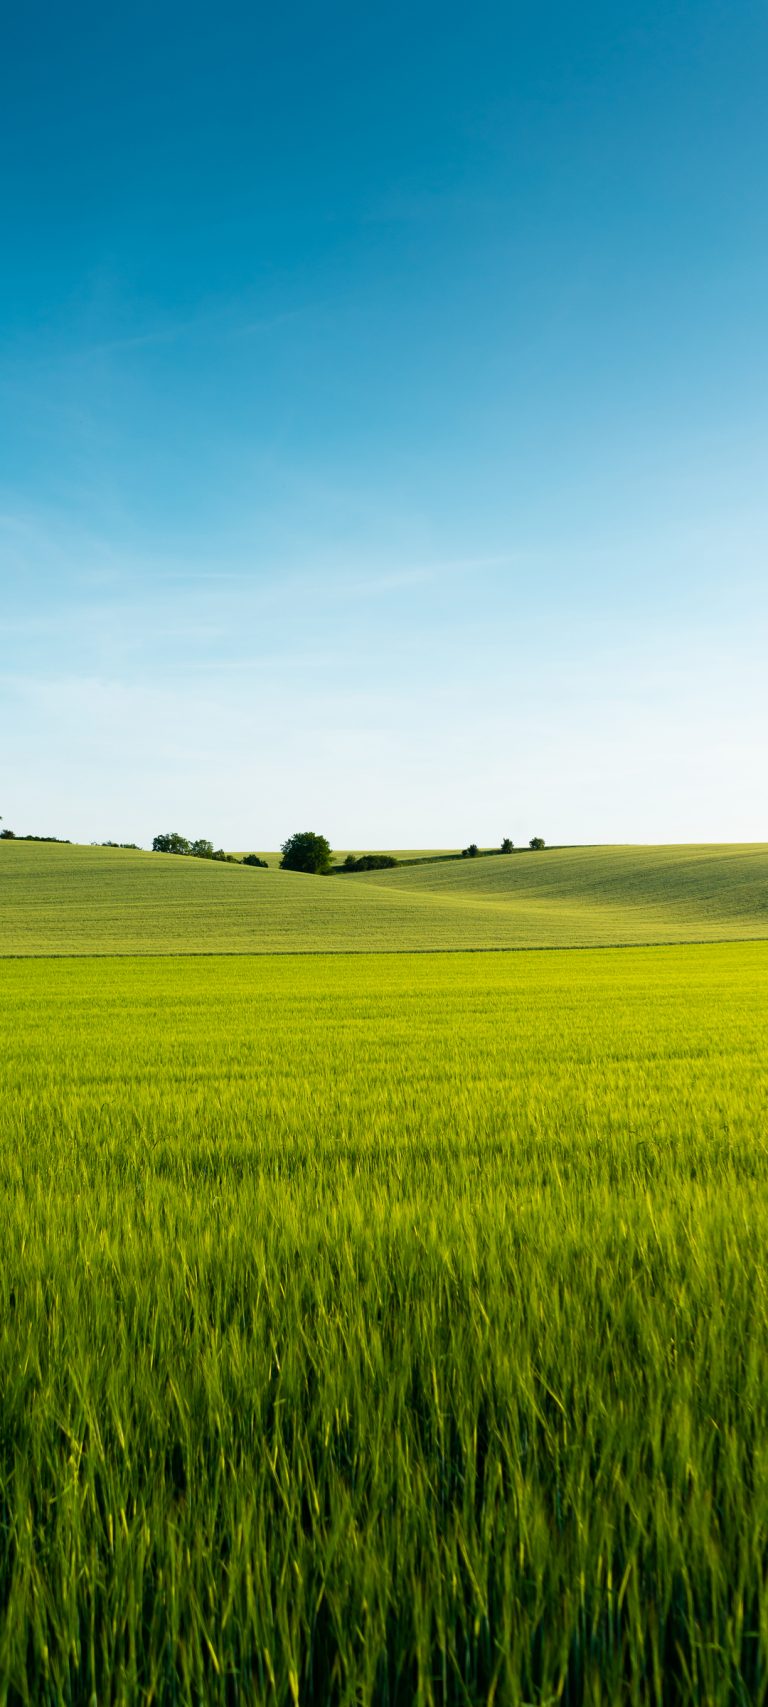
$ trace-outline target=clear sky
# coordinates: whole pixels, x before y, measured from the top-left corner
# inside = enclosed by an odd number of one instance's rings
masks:
[[[768,341],[768,13],[762,0],[550,3],[231,3],[31,4],[7,12],[0,77],[0,291],[1,815],[18,831],[143,841],[168,828],[236,847],[273,847],[295,828],[314,827],[338,846],[444,845],[543,834],[550,842],[768,839],[765,780],[768,725]]]

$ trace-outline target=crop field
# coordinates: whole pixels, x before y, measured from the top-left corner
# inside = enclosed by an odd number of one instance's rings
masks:
[[[536,953],[268,955],[40,959],[42,925],[29,926],[33,955],[0,964],[0,1704],[120,1704],[421,1704],[752,1703],[768,1699],[768,1141],[768,943],[752,942]],[[240,891],[270,875],[222,868],[209,875]],[[320,898],[348,881],[311,879]]]
[[[258,870],[166,855],[110,849],[0,842],[0,955],[407,951],[639,944],[768,938],[768,847],[554,849],[473,860],[417,865],[389,871],[321,878],[274,869]]]
[[[417,865],[381,873],[361,873],[364,884],[385,877],[388,886],[444,895],[460,895],[501,903],[520,896],[560,901],[566,896],[574,903],[594,906],[675,908],[680,918],[705,917],[710,910],[720,918],[748,914],[761,915],[768,930],[768,845],[693,845],[653,847],[629,846],[554,848],[541,851],[519,850],[510,855],[455,860],[425,859]]]

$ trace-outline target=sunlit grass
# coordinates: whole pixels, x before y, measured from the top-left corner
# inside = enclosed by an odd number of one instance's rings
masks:
[[[0,1701],[11,1703],[204,1703],[757,1702],[768,1687],[768,1373],[766,1362],[768,947],[749,945],[573,954],[7,962],[2,968],[0,1326]]]
[[[567,849],[402,867],[393,871],[326,878],[124,850],[0,842],[0,954],[267,953],[550,947],[768,938],[768,847]]]

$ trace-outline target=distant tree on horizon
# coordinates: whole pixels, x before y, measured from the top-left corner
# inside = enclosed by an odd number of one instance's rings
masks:
[[[282,869],[297,871],[314,874],[326,874],[330,871],[332,851],[330,844],[326,838],[313,832],[300,832],[293,835],[282,844],[280,865]]]
[[[479,856],[479,848],[477,844],[473,842],[462,850],[462,857],[469,857],[474,858]]]
[[[152,845],[152,851],[164,853],[171,853],[183,855],[189,855],[191,851],[191,845],[188,839],[176,832],[170,832],[155,836]]]
[[[529,848],[535,851],[545,849],[545,839],[539,836],[535,836],[530,839]]]
[[[502,854],[510,853],[514,848],[514,842],[508,837],[504,837],[500,846],[500,850]]]

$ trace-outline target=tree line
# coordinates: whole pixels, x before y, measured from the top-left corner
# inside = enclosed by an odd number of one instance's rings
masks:
[[[189,839],[177,832],[166,832],[153,837],[152,851],[227,863],[242,864],[267,868],[267,861],[252,853],[245,855],[241,860],[235,855],[226,853],[222,848],[214,848],[213,842],[205,838]]]
[[[332,862],[332,849],[327,838],[312,832],[296,833],[281,846],[280,868],[322,875],[347,873],[390,868],[403,864],[420,863],[417,858],[413,861],[399,861],[394,855],[382,853],[358,855],[348,854],[342,864],[334,866]],[[488,857],[497,854],[512,854],[515,845],[510,837],[504,837],[498,848],[481,850],[474,841],[458,855],[441,855],[441,859]],[[528,843],[530,850],[537,851],[545,848],[545,839],[535,835]]]
[[[0,831],[0,839],[5,840],[45,843],[58,843],[64,845],[71,845],[70,839],[53,836],[18,834],[11,829],[6,827]]]
[[[497,853],[506,854],[514,851],[515,845],[511,838],[504,837],[498,849],[481,849],[474,841],[462,850],[461,857],[486,857]],[[546,845],[544,838],[537,836],[533,836],[528,843],[529,849],[536,851],[544,849]]]
[[[166,853],[195,858],[215,860],[230,863],[238,863],[232,855],[228,855],[222,848],[214,849],[213,841],[203,838],[189,839],[177,832],[167,832],[155,836],[152,845],[152,852]]]
[[[317,875],[343,874],[393,868],[401,864],[421,863],[417,855],[413,860],[400,861],[394,855],[385,853],[347,854],[342,863],[334,866],[332,849],[328,838],[314,832],[296,832],[281,845],[279,868]],[[154,836],[152,844],[153,852],[268,869],[268,862],[256,853],[247,853],[240,858],[217,847],[207,838],[190,839],[177,832],[166,832]],[[486,857],[498,854],[506,855],[515,851],[512,839],[504,836],[498,848],[481,848],[473,841],[459,853],[435,856],[441,860]],[[0,830],[0,839],[45,842],[66,842],[68,839],[51,836],[18,836],[7,827]],[[109,841],[91,842],[91,846],[140,850],[137,843]],[[535,835],[528,843],[530,849],[535,851],[545,849],[545,839]]]

